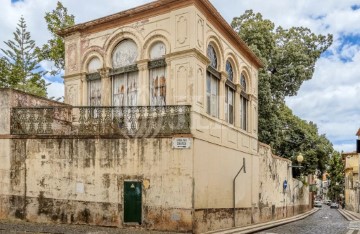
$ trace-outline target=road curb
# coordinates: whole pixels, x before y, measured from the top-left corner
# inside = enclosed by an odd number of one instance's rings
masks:
[[[214,231],[207,232],[204,234],[233,234],[235,233],[240,234],[251,233],[259,231],[266,229],[269,229],[278,226],[293,222],[299,220],[303,219],[313,214],[319,210],[319,209],[315,208],[313,209],[302,214],[301,214],[291,217],[279,220],[262,223],[249,226],[235,228],[231,228]]]
[[[346,219],[349,221],[353,221],[357,220],[356,221],[360,219],[360,218],[359,214],[343,209],[338,209],[339,213]]]

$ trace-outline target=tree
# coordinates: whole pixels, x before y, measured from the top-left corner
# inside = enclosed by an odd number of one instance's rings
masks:
[[[269,20],[263,18],[260,13],[255,13],[251,10],[247,10],[242,16],[234,18],[232,22],[232,26],[239,35],[259,57],[263,61],[264,67],[259,72],[259,95],[258,99],[259,105],[259,140],[271,146],[276,154],[290,158],[300,152],[304,154],[305,173],[313,173],[316,169],[325,170],[328,156],[333,149],[331,144],[324,135],[319,136],[316,124],[306,122],[295,116],[285,104],[285,97],[296,95],[303,82],[312,78],[316,61],[320,56],[332,43],[332,35],[316,35],[306,28],[302,27],[293,27],[289,29],[284,29],[280,27],[275,28],[274,23]]]
[[[75,25],[74,16],[68,14],[67,8],[63,6],[61,2],[57,2],[57,8],[51,12],[47,12],[44,18],[47,22],[48,28],[52,36],[48,43],[42,46],[42,48],[37,50],[40,55],[42,59],[52,61],[54,62],[56,69],[50,72],[53,75],[59,74],[64,68],[65,66],[65,48],[64,41],[61,37],[57,35],[57,32],[67,27]]]
[[[1,87],[10,87],[40,96],[46,96],[46,85],[45,80],[41,77],[46,73],[40,69],[39,63],[40,61],[35,50],[36,46],[34,40],[31,39],[30,32],[27,31],[27,27],[24,18],[21,17],[14,33],[14,40],[8,40],[5,44],[8,48],[7,50],[1,49],[5,56],[0,59],[0,74],[1,78],[0,83]]]
[[[260,13],[255,14],[252,10],[247,10],[242,16],[234,18],[231,25],[243,40],[248,44],[264,63],[264,68],[260,70],[259,75],[259,115],[259,140],[272,146],[278,142],[277,136],[281,135],[281,130],[286,127],[278,118],[280,114],[279,109],[285,101],[285,97],[296,95],[302,83],[306,80],[311,79],[314,71],[315,62],[320,56],[332,43],[332,35],[316,35],[306,28],[300,27],[293,27],[289,29],[283,29],[281,26],[275,29],[275,25],[269,20],[263,19]]]
[[[301,152],[304,156],[304,161],[302,165],[301,173],[306,174],[313,174],[318,169],[321,173],[326,172],[329,156],[333,151],[333,147],[330,141],[325,136],[319,134],[316,124],[301,119],[293,114],[290,108],[288,108],[285,104],[281,104],[277,110],[278,116],[279,126],[286,126],[279,131],[279,135],[274,137],[276,141],[273,142],[273,150],[275,154],[291,159],[296,163],[295,157]],[[299,169],[294,169],[293,171],[295,175],[300,173]]]
[[[329,192],[328,192],[330,200],[338,200],[341,194],[345,193],[344,192],[344,166],[341,155],[337,152],[335,152],[332,156],[330,160],[329,169],[329,178],[327,179],[330,179]]]
[[[5,87],[10,87],[9,81],[8,80],[9,75],[10,65],[4,57],[0,57],[0,87],[7,88]]]

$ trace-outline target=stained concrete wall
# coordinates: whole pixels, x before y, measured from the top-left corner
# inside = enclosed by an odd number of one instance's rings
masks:
[[[9,208],[9,216],[28,220],[33,222],[84,223],[95,225],[115,226],[123,227],[123,187],[124,181],[142,181],[143,189],[142,199],[143,203],[143,226],[150,229],[188,231],[192,229],[192,181],[192,149],[173,150],[171,146],[171,138],[160,138],[158,139],[12,139],[11,144],[11,151],[12,155],[10,168],[11,180],[9,194],[4,194],[2,189],[2,198],[7,199]]]

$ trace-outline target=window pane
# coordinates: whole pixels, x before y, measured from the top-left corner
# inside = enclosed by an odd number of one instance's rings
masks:
[[[90,106],[100,106],[101,104],[101,79],[97,79],[99,80],[93,80],[88,82],[88,95],[89,99],[88,102]]]
[[[240,84],[241,86],[242,91],[246,92],[247,91],[247,87],[246,80],[244,74],[241,74]]]
[[[208,92],[207,97],[207,113],[210,114],[211,112],[211,107],[210,109],[211,101],[210,95]]]
[[[214,68],[215,69],[217,69],[217,56],[215,50],[212,45],[208,45],[207,54],[208,59],[209,57],[210,62],[210,66]]]
[[[166,49],[164,43],[160,42],[156,42],[151,48],[150,53],[150,59],[158,59],[163,57],[166,53]]]
[[[99,68],[100,70],[101,66],[101,62],[99,58],[96,57],[92,59],[91,60],[88,64],[88,72],[90,73],[97,72]]]
[[[206,86],[207,88],[206,89],[207,93],[209,93],[210,95],[211,89],[211,76],[208,72],[207,74]]]
[[[138,55],[137,46],[134,41],[128,39],[121,41],[116,47],[112,55],[112,60],[113,68],[117,68],[127,66],[134,64],[136,60]]]
[[[138,72],[133,72],[131,73],[126,73],[119,75],[115,76],[113,79],[113,105],[116,106],[135,106],[137,105],[138,93]]]
[[[233,81],[233,71],[231,63],[228,61],[226,63],[226,69],[228,77],[228,80]]]
[[[138,85],[137,80],[137,72],[131,72],[133,73],[128,73],[127,88],[127,105],[130,106],[136,106],[137,104]]]
[[[233,106],[231,103],[229,106],[229,123],[232,124],[234,123],[234,115]]]
[[[228,114],[228,101],[229,93],[229,89],[226,85],[225,90],[225,106],[224,104],[225,110],[224,109],[225,114],[225,118],[227,122],[229,121]]]
[[[113,78],[113,105],[116,106],[125,106],[127,102],[126,101],[127,78],[127,74],[126,73],[124,74],[118,75]]]
[[[245,130],[247,130],[247,102],[246,98],[242,97],[241,98],[241,116],[240,114],[241,118],[241,128]]]
[[[159,68],[151,69],[150,72],[150,105],[155,106],[161,106],[166,105],[166,80],[165,67],[161,67]]]

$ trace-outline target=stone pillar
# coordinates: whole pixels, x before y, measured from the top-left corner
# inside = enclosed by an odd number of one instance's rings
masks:
[[[227,79],[227,73],[225,72],[221,72],[221,78],[219,84],[219,119],[226,121],[225,114],[225,94],[226,96],[225,87],[225,83]]]
[[[81,80],[79,93],[80,97],[80,101],[79,105],[81,106],[85,106],[89,105],[88,100],[88,85],[86,77],[86,73],[83,73],[80,78],[80,80]]]
[[[112,104],[112,87],[110,73],[110,68],[108,67],[97,70],[100,72],[101,80],[101,102],[102,106],[111,106]]]
[[[149,93],[150,85],[149,80],[150,78],[149,77],[148,60],[140,60],[137,65],[139,70],[138,73],[139,84],[138,97],[138,105],[141,106],[149,106],[150,104]]]
[[[236,127],[240,128],[240,120],[241,116],[240,115],[240,107],[241,103],[240,102],[241,86],[240,84],[236,84],[236,90],[234,98],[235,100],[234,105],[234,109],[235,121],[234,123]]]

